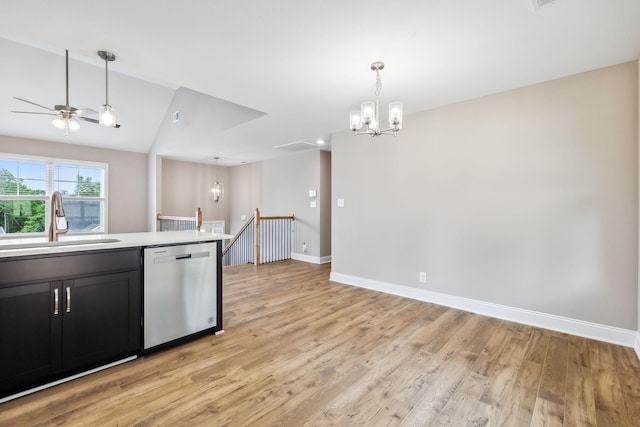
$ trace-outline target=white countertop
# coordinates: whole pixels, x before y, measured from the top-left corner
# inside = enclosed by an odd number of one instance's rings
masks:
[[[58,240],[62,243],[71,242],[82,242],[82,244],[20,248],[15,248],[15,245],[26,244],[31,246],[36,243],[48,244],[46,236],[41,237],[0,239],[0,258],[33,255],[40,255],[77,252],[97,250],[175,244],[232,239],[232,235],[216,233],[192,231],[167,231],[165,232],[152,232],[92,235],[78,235],[74,236],[60,235]],[[91,243],[90,240],[101,240],[104,239],[116,239],[120,241],[105,243]]]

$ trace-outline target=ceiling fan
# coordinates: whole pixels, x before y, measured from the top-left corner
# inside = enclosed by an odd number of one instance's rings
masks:
[[[78,131],[80,127],[78,120],[96,124],[100,124],[100,120],[85,116],[88,114],[97,116],[98,112],[89,108],[78,109],[69,105],[69,57],[68,50],[66,50],[66,101],[64,105],[55,105],[53,109],[37,103],[18,97],[14,97],[14,99],[31,104],[49,111],[47,112],[19,111],[11,111],[14,113],[47,115],[56,116],[52,123],[57,128],[65,131],[65,135],[68,135],[69,131],[74,132]],[[113,127],[119,128],[120,124],[115,124]]]

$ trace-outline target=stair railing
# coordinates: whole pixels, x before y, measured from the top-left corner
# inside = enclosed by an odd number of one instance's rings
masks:
[[[247,263],[254,263],[255,265],[289,259],[291,258],[292,236],[294,215],[284,216],[261,216],[258,208],[234,236],[223,251],[223,265],[231,265]]]
[[[157,213],[156,218],[157,222],[156,229],[158,231],[181,231],[188,230],[209,231],[224,234],[225,230],[225,220],[211,220],[203,221],[202,212],[200,208],[197,208],[195,217],[172,216],[164,215]]]

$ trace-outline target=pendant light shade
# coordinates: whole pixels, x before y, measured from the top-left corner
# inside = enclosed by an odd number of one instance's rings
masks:
[[[215,181],[212,185],[210,189],[210,197],[214,202],[218,202],[223,199],[224,193],[224,186],[221,182]]]
[[[217,177],[214,182],[209,189],[209,198],[215,202],[221,201],[224,195],[224,185],[218,181]],[[216,169],[216,176],[218,171],[218,163],[219,157],[214,157],[215,161]]]
[[[101,106],[99,113],[99,123],[104,126],[110,127],[114,127],[116,124],[116,120],[115,113],[110,105],[106,104]]]

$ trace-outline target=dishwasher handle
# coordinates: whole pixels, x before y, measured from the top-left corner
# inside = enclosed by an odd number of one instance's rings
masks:
[[[190,260],[200,258],[207,258],[211,256],[211,253],[208,251],[203,251],[201,252],[196,252],[177,254],[173,254],[169,255],[169,254],[161,256],[154,256],[153,261],[154,264],[167,263],[176,262],[184,260]]]

